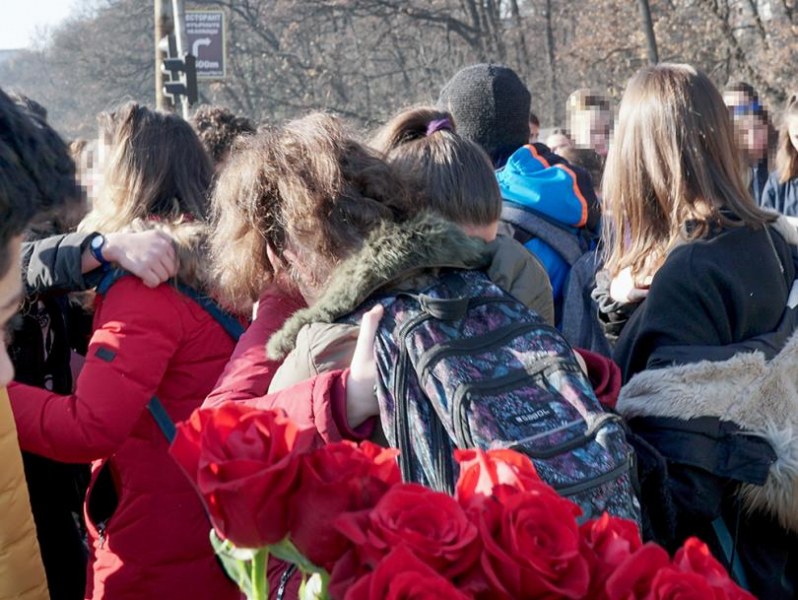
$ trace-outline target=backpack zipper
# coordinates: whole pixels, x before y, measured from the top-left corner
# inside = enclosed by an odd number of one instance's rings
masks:
[[[411,445],[409,426],[407,422],[407,416],[408,404],[406,383],[409,359],[409,352],[407,348],[408,337],[412,328],[433,316],[423,312],[405,323],[400,330],[398,336],[400,344],[400,352],[394,380],[393,392],[395,404],[394,409],[395,424],[394,428],[396,441],[400,453],[398,459],[402,480],[406,482],[412,481],[411,463],[410,459]]]
[[[546,373],[556,366],[557,358],[551,357],[545,362],[549,363],[530,375],[525,371],[518,371],[503,378],[485,382],[475,382],[461,385],[456,392],[453,404],[453,421],[458,447],[471,447],[475,446],[465,412],[471,401],[470,394],[474,391],[496,391],[511,390],[522,384],[528,384],[537,380],[546,379]],[[547,449],[534,452],[527,449],[522,449],[523,441],[517,442],[507,447],[523,452],[533,459],[546,460],[584,445],[593,440],[601,428],[607,423],[621,421],[621,416],[611,413],[601,413],[590,411],[582,404],[580,414],[597,415],[594,419],[584,418],[564,425],[559,429],[565,429],[574,424],[583,423],[587,424],[587,430],[579,437]],[[569,365],[560,365],[567,370]]]
[[[395,404],[395,424],[394,431],[397,445],[400,452],[398,460],[403,481],[408,482],[412,481],[411,460],[411,443],[409,427],[407,420],[408,401],[407,394],[407,374],[410,361],[409,352],[407,345],[409,336],[413,329],[427,320],[431,320],[435,317],[425,310],[417,297],[413,297],[414,301],[419,305],[421,312],[406,322],[400,329],[397,335],[400,352],[394,380],[393,393]],[[468,305],[469,309],[483,305],[498,302],[507,302],[506,298],[500,297],[487,297]],[[436,470],[440,478],[451,470],[451,463],[446,466],[438,464]],[[436,423],[431,423],[433,430],[444,428],[433,407],[431,414],[435,419]],[[453,471],[449,476],[453,481]],[[447,457],[446,464],[451,461]],[[441,435],[438,430],[436,435]],[[439,454],[443,451],[439,449]]]
[[[621,464],[607,472],[592,479],[575,484],[569,485],[555,485],[549,484],[562,496],[568,497],[576,495],[597,487],[614,480],[618,479],[630,471],[632,463],[631,455],[627,455],[627,457]]]
[[[475,353],[492,345],[502,344],[532,330],[540,328],[541,322],[522,322],[512,324],[478,336],[439,344],[435,346],[420,357],[417,368],[420,378],[423,382],[439,361],[451,355],[462,353]]]
[[[518,370],[500,378],[484,381],[463,383],[458,386],[452,402],[452,419],[455,430],[455,436],[458,447],[463,448],[474,448],[474,442],[464,412],[471,401],[469,395],[474,391],[501,391],[514,389],[521,384],[527,384],[543,376],[543,373],[553,365],[557,359],[556,357],[548,357],[543,360],[543,364],[537,371],[530,373],[524,370]]]

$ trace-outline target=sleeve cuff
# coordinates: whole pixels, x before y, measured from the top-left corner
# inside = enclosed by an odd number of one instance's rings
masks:
[[[356,428],[351,428],[347,420],[346,403],[346,382],[348,378],[349,369],[345,369],[332,383],[330,393],[332,416],[336,426],[343,438],[355,441],[361,441],[369,438],[373,433],[376,426],[376,417],[369,418]]]

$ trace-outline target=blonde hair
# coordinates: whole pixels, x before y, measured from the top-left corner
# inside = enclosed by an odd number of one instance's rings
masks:
[[[798,177],[798,152],[791,141],[788,129],[787,122],[788,118],[798,116],[798,94],[792,94],[787,100],[782,118],[782,126],[779,135],[778,149],[776,159],[776,169],[779,175],[779,179],[781,183],[785,183],[791,179]]]
[[[689,65],[662,64],[641,69],[629,82],[623,97],[614,140],[607,158],[603,181],[603,196],[605,200],[604,238],[606,267],[613,275],[629,266],[637,281],[654,274],[676,244],[706,236],[713,226],[728,227],[744,226],[759,228],[776,218],[755,206],[743,181],[740,159],[729,114],[719,92],[706,76]]]
[[[208,191],[213,173],[209,158],[190,125],[177,115],[153,111],[135,103],[128,103],[118,110],[100,116],[101,136],[110,143],[109,156],[104,170],[103,185],[92,211],[80,225],[80,230],[108,233],[127,229],[136,220],[156,219],[164,222],[176,224],[181,222],[206,219],[208,208]]]
[[[575,91],[569,96],[566,102],[566,121],[568,130],[573,130],[572,120],[578,113],[591,110],[600,110],[610,112],[611,108],[609,99],[605,96],[589,89],[583,88]]]
[[[492,164],[489,158],[479,145],[461,137],[456,133],[454,120],[450,113],[427,107],[420,107],[401,112],[385,125],[375,138],[373,145],[385,155],[388,162],[401,171],[415,187],[418,211],[427,208],[458,224],[479,226],[495,224],[501,216],[502,200]]]
[[[288,248],[299,257],[302,265],[288,265],[292,276],[300,272],[311,280],[309,285],[320,286],[339,262],[358,249],[370,231],[383,221],[403,219],[409,210],[407,187],[391,168],[374,153],[345,133],[341,123],[331,116],[318,113],[288,123],[280,128],[260,130],[256,135],[240,140],[218,180],[212,201],[214,225],[210,243],[214,274],[229,304],[242,308],[252,303],[263,289],[272,282],[279,267],[270,263],[267,251],[269,246],[281,259]]]

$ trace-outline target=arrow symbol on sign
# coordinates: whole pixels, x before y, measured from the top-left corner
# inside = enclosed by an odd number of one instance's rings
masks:
[[[199,57],[199,48],[205,46],[211,45],[211,38],[201,38],[196,40],[195,40],[192,46],[192,53],[195,57]]]

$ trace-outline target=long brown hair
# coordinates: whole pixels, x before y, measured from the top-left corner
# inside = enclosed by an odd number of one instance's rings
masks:
[[[502,201],[498,185],[490,159],[480,146],[459,136],[456,132],[454,120],[450,113],[427,107],[420,107],[404,111],[394,117],[376,136],[372,145],[385,154],[387,160],[413,183],[419,211],[425,207],[458,224],[477,226],[490,225],[498,221],[501,213]]]
[[[177,115],[153,111],[135,103],[128,103],[118,110],[100,116],[101,137],[109,146],[109,154],[104,169],[103,184],[91,211],[80,224],[79,230],[105,233],[159,229],[166,231],[174,240],[180,265],[178,279],[203,291],[209,291],[209,276],[205,263],[209,194],[212,172],[210,160],[190,125]]]
[[[205,220],[209,206],[208,191],[213,173],[210,161],[197,136],[188,123],[175,114],[157,112],[135,103],[128,103],[118,110],[100,115],[101,137],[110,143],[109,154],[104,171],[103,185],[95,206],[81,225],[81,229],[112,232],[127,228],[134,221],[155,218],[166,223],[176,223],[188,220]]]
[[[628,83],[621,105],[615,136],[608,155],[603,182],[603,196],[606,202],[604,223],[606,268],[614,275],[629,266],[638,281],[655,273],[675,244],[707,236],[712,226],[729,227],[744,226],[759,228],[776,218],[758,208],[749,195],[741,173],[741,164],[728,111],[719,92],[706,76],[689,65],[661,64],[641,69]]]
[[[285,264],[302,286],[318,287],[324,283],[335,266],[359,247],[370,232],[384,220],[399,220],[406,216],[410,208],[407,187],[395,171],[374,153],[345,132],[340,120],[318,112],[278,128],[265,130],[239,142],[218,181],[213,197],[214,231],[211,238],[211,251],[215,275],[228,302],[242,308],[256,299],[263,288],[272,282],[281,265],[270,264],[267,247],[284,260],[287,249],[297,256],[301,264]]]
[[[789,97],[784,110],[782,118],[782,125],[779,136],[778,148],[776,160],[776,169],[779,175],[779,179],[781,183],[785,183],[791,179],[798,177],[798,151],[794,146],[790,138],[787,121],[791,117],[798,116],[798,94],[794,93]]]

